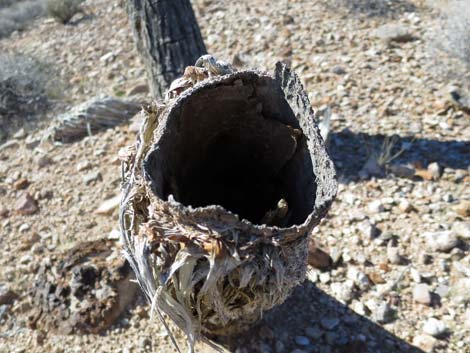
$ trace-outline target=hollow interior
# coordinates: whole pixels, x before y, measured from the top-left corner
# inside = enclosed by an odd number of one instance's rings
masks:
[[[273,79],[237,80],[225,85],[202,89],[188,96],[180,106],[170,113],[155,151],[149,157],[149,173],[159,196],[166,198],[171,194],[184,205],[195,207],[218,205],[256,224],[284,227],[304,222],[313,209],[315,198],[315,180],[305,138],[294,115],[280,90],[275,87]]]

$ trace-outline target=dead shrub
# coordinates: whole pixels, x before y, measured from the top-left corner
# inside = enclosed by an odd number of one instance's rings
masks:
[[[51,16],[59,22],[65,24],[69,22],[74,15],[82,11],[81,4],[84,0],[47,0],[47,7],[49,15]]]

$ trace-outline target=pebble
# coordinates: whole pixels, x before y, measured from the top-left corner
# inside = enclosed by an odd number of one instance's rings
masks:
[[[407,199],[403,199],[399,202],[398,207],[402,212],[407,213],[411,212],[413,210],[413,206],[411,204]]]
[[[470,278],[459,278],[451,287],[450,296],[452,301],[457,304],[466,304],[470,303]]]
[[[87,174],[83,177],[83,180],[85,184],[89,184],[95,181],[102,180],[102,177],[100,172],[98,171],[94,171],[96,172],[91,172]]]
[[[313,241],[310,241],[308,247],[308,262],[312,267],[320,269],[325,269],[331,266],[332,262],[330,255],[321,249],[317,247]]]
[[[412,35],[409,27],[405,25],[398,23],[389,23],[381,26],[376,29],[373,33],[373,35],[379,38],[388,43],[391,42],[407,42],[413,40],[413,35]]]
[[[389,323],[389,322],[393,321],[394,312],[388,303],[384,301],[378,303],[377,304],[372,314],[372,319],[377,322],[383,324]]]
[[[322,336],[324,332],[317,326],[313,326],[311,327],[307,327],[305,331],[306,335],[314,340],[319,340]]]
[[[389,262],[389,263],[397,265],[401,264],[403,260],[402,256],[399,254],[399,250],[398,247],[387,246],[387,258]]]
[[[331,279],[331,275],[327,272],[325,273],[320,273],[319,278],[320,282],[324,284],[325,284],[329,283]]]
[[[332,330],[338,326],[340,322],[341,321],[337,318],[322,318],[320,322],[321,326],[325,329],[328,330]]]
[[[25,192],[23,192],[17,200],[14,206],[14,209],[17,214],[22,215],[31,215],[36,213],[39,209],[37,202],[33,198],[29,193]]]
[[[8,285],[2,284],[0,284],[0,305],[4,305],[13,303],[13,302],[18,296],[17,294],[8,287]]]
[[[354,284],[360,288],[362,290],[363,290],[367,289],[370,285],[371,284],[369,279],[366,274],[361,271],[357,268],[353,266],[348,269],[347,276],[347,278],[354,282]]]
[[[419,335],[414,337],[413,341],[413,345],[414,345],[420,348],[426,352],[433,352],[438,342],[435,338],[429,335],[425,334],[423,335]]]
[[[40,169],[52,164],[53,163],[52,159],[47,156],[48,155],[41,154],[35,158],[35,161],[39,169]]]
[[[306,337],[304,336],[296,336],[295,339],[296,344],[303,346],[306,346],[310,344],[310,340]]]
[[[431,293],[428,285],[426,284],[418,284],[414,287],[413,292],[413,300],[421,304],[430,305],[431,303],[432,298],[431,297]]]
[[[92,166],[92,164],[88,161],[82,161],[77,164],[76,169],[78,172],[90,169]]]
[[[446,333],[448,329],[444,322],[435,318],[430,318],[424,323],[423,328],[423,332],[428,334],[434,337],[440,337],[445,333]]]
[[[434,163],[429,164],[427,170],[431,176],[432,180],[438,180],[441,176],[442,172],[442,168],[440,166],[437,162],[432,162]]]
[[[468,200],[462,200],[455,208],[455,212],[456,210],[457,214],[463,217],[470,217],[470,201]]]
[[[95,210],[95,214],[102,215],[109,215],[113,213],[113,211],[119,207],[121,199],[121,195],[117,195],[107,200],[100,204],[100,206]]]
[[[470,240],[470,222],[454,222],[453,227],[452,225],[452,230],[456,237],[460,238],[464,240]]]
[[[341,301],[345,302],[349,302],[350,301],[355,297],[354,288],[354,283],[352,280],[348,280],[342,283],[335,282],[330,285],[331,291],[332,291],[334,296]]]
[[[436,232],[425,232],[422,236],[426,239],[426,243],[429,250],[446,252],[451,250],[456,247],[459,243],[458,239],[452,231],[440,231]]]
[[[366,220],[361,222],[357,225],[358,229],[363,236],[367,239],[372,239],[379,235],[380,233],[379,229],[372,223],[368,220]]]
[[[368,207],[368,211],[371,213],[377,213],[384,212],[385,210],[385,208],[383,204],[380,200],[375,200],[371,202],[370,202],[367,207]]]

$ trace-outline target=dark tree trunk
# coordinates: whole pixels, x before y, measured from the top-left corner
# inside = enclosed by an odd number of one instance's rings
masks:
[[[149,78],[149,86],[154,97],[162,97],[172,81],[183,73],[186,66],[193,65],[200,56],[206,54],[206,49],[192,8],[189,0],[128,0],[128,13],[138,50],[143,58]]]

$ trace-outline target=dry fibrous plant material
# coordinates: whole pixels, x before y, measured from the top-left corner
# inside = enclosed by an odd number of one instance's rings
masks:
[[[165,101],[155,102],[143,109],[144,120],[137,144],[121,151],[124,182],[121,210],[121,231],[125,253],[145,294],[152,304],[152,309],[164,323],[164,313],[186,333],[191,352],[196,340],[216,336],[234,335],[247,329],[260,318],[263,312],[284,301],[294,287],[305,279],[309,233],[326,213],[336,194],[335,171],[326,151],[309,102],[298,77],[280,62],[273,76],[257,71],[236,71],[208,56],[203,56],[194,67],[187,68],[184,76],[172,85]]]
[[[48,130],[46,136],[54,141],[65,142],[73,142],[79,140],[84,137],[92,135],[101,130],[112,128],[126,122],[141,110],[142,103],[138,102],[123,100],[111,97],[96,97],[85,102],[73,108],[68,112],[57,117]]]
[[[0,38],[9,36],[12,32],[24,30],[28,26],[35,20],[33,19],[43,16],[46,12],[46,7],[45,0],[0,0]]]
[[[96,241],[82,242],[69,250],[43,261],[31,289],[32,311],[29,318],[29,326],[47,332],[55,332],[60,334],[83,333],[99,333],[111,326],[124,311],[128,304],[133,303],[138,287],[130,281],[133,277],[128,263],[120,256],[118,248],[114,242],[106,239]]]
[[[11,54],[0,54],[0,142],[5,136],[1,135],[12,131],[24,125],[26,120],[35,118],[36,115],[45,111],[49,105],[48,94],[51,88],[50,75],[54,72],[48,64],[36,58],[23,54],[13,53]]]

